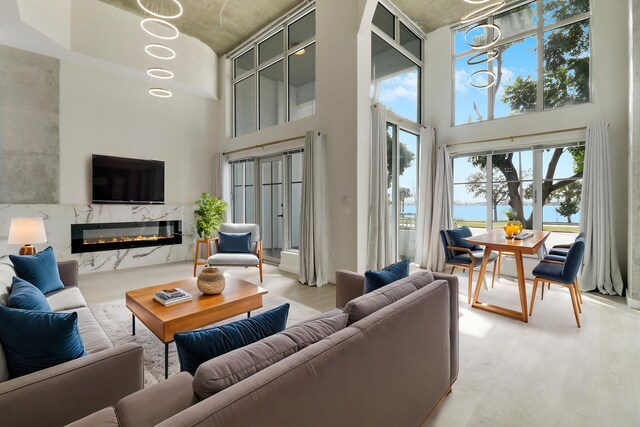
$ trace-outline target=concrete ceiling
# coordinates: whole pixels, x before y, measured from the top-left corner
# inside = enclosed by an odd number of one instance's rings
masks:
[[[197,38],[212,48],[219,56],[227,53],[247,39],[256,32],[278,18],[304,0],[180,0],[184,10],[183,14],[179,19],[171,20],[183,33]],[[142,16],[144,12],[139,6],[136,0],[99,0],[103,2]],[[142,4],[163,3],[168,3],[167,0],[144,0]]]
[[[428,33],[446,25],[450,25],[459,21],[462,16],[484,5],[472,5],[467,3],[462,0],[394,0],[393,3],[410,18],[421,27],[424,32]]]
[[[266,26],[304,0],[181,0],[184,10],[183,16],[173,21],[182,32],[199,39],[213,49],[219,56],[229,52],[262,28]],[[443,26],[457,22],[462,15],[474,10],[474,6],[466,3],[462,0],[395,0],[394,4],[421,27],[425,34]],[[142,16],[144,13],[135,0],[99,0],[103,2]],[[144,0],[143,4],[166,3],[169,0]]]

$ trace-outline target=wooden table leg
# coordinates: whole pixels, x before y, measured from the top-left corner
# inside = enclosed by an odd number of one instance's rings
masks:
[[[196,277],[196,273],[198,258],[199,246],[199,242],[197,239],[196,241],[194,253],[194,259],[193,276]]]
[[[523,257],[521,252],[515,251],[515,256],[517,272],[518,285],[520,297],[521,306],[522,310],[522,321],[528,324],[527,300],[525,280],[525,276],[523,262]]]
[[[476,306],[478,304],[478,300],[481,287],[484,279],[484,275],[485,275],[489,257],[491,253],[491,248],[487,246],[483,256],[483,260],[480,271],[476,288],[474,294],[472,306]]]

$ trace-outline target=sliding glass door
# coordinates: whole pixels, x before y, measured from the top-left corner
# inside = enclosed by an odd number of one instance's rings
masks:
[[[269,157],[242,160],[230,162],[232,194],[229,220],[238,223],[259,223],[263,244],[263,259],[278,263],[283,250],[298,251],[300,242],[299,237],[303,166],[303,149],[297,149]]]

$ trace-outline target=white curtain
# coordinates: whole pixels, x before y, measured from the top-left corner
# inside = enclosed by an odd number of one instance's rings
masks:
[[[588,125],[583,177],[580,229],[585,233],[586,245],[583,268],[580,283],[581,289],[590,291],[598,289],[600,293],[611,295],[617,294],[622,295],[624,285],[622,280],[616,250],[616,245],[613,224],[613,211],[609,146],[608,123],[599,122]]]
[[[452,210],[453,202],[452,191],[453,187],[452,180],[452,167],[449,152],[447,146],[439,146],[437,150],[435,178],[433,196],[433,207],[432,222],[429,239],[424,243],[427,247],[428,255],[423,267],[430,270],[437,271],[442,271],[444,268],[444,253],[439,234],[440,230],[453,228],[453,221]]]
[[[303,179],[301,199],[300,228],[299,273],[299,281],[310,286],[321,286],[328,283],[328,256],[326,212],[326,187],[325,178],[326,174],[325,141],[320,132],[306,132],[303,166]]]
[[[433,203],[435,159],[435,130],[430,126],[421,129],[420,135],[419,170],[418,187],[419,191],[417,213],[416,236],[416,253],[415,257],[416,261],[421,267],[426,268],[429,264],[431,231],[433,223]]]
[[[390,207],[388,200],[387,146],[386,113],[384,105],[380,104],[372,105],[371,138],[369,209],[367,254],[367,269],[379,270],[394,262],[393,251],[393,242],[391,237],[390,216]]]
[[[213,185],[214,191],[213,196],[221,198],[230,204],[230,179],[229,164],[226,156],[222,153],[217,153],[214,157]]]

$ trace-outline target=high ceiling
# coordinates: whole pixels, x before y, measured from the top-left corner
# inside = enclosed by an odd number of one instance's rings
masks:
[[[180,0],[184,8],[184,15],[173,21],[182,32],[197,38],[209,46],[219,55],[227,53],[240,44],[256,32],[284,14],[304,0]],[[456,22],[460,17],[475,8],[461,0],[395,0],[394,4],[421,27],[426,34],[442,26]],[[136,0],[99,0],[142,16],[143,12],[138,5]],[[144,0],[143,5],[154,1],[163,2],[168,0]]]
[[[182,32],[199,39],[210,47],[219,55],[223,55],[239,45],[260,29],[266,26],[304,0],[180,0],[184,10],[183,16],[172,21]],[[142,16],[144,12],[139,6],[136,0],[99,0],[106,3]],[[153,3],[149,0],[143,0],[143,4]],[[166,0],[153,0],[159,2],[166,2]]]

